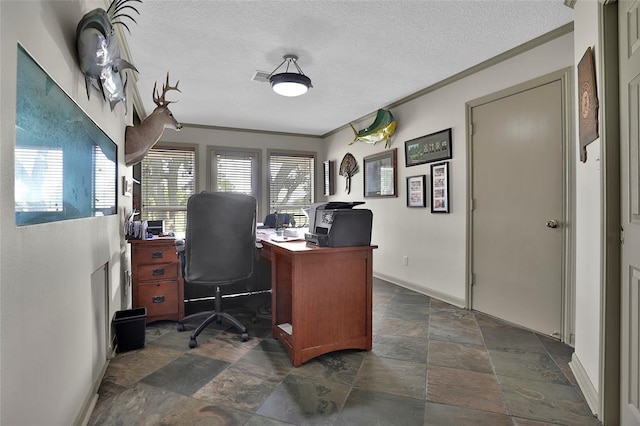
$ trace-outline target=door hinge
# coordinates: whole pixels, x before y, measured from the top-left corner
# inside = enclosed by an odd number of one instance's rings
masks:
[[[622,226],[620,229],[620,241],[622,245],[624,242],[624,229]]]
[[[472,198],[470,201],[470,209],[471,211],[475,210],[476,206],[476,199]]]
[[[475,285],[475,273],[471,273],[470,276],[470,285],[473,286]]]
[[[474,128],[473,123],[470,123],[469,126],[469,133],[471,136],[475,133],[473,133]]]

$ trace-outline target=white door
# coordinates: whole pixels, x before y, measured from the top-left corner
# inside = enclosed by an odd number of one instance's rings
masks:
[[[621,297],[621,365],[620,369],[621,395],[621,424],[627,426],[640,425],[640,251],[640,205],[639,170],[640,140],[639,135],[640,95],[640,1],[621,1],[618,6],[620,81],[621,192],[622,225],[624,232],[624,241],[622,246]]]
[[[471,236],[472,308],[533,330],[560,338],[563,330],[563,191],[563,101],[562,80],[556,79],[471,108],[472,133],[471,142],[472,193]]]

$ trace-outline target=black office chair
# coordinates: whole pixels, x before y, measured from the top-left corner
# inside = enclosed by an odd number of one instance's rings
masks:
[[[213,311],[200,312],[181,319],[178,323],[178,331],[184,331],[184,323],[202,317],[206,318],[190,336],[189,348],[197,347],[197,337],[206,326],[215,321],[219,324],[224,320],[232,325],[242,333],[242,341],[248,340],[247,328],[235,318],[222,310],[221,303],[222,296],[221,287],[248,278],[253,274],[255,258],[256,198],[244,194],[217,192],[204,192],[190,196],[187,206],[187,220],[184,255],[184,272],[185,286],[193,285],[210,286],[215,287],[215,303]]]

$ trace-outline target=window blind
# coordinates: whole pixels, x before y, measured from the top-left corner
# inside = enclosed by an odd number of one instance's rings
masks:
[[[16,147],[15,152],[15,212],[63,212],[63,149],[50,149],[20,148]]]
[[[269,189],[269,200],[271,212],[288,213],[293,215],[297,226],[303,226],[308,223],[302,209],[308,207],[314,201],[314,190],[315,172],[314,168],[315,158],[313,154],[270,153],[269,158],[270,184]]]
[[[142,192],[142,220],[164,220],[165,232],[172,232],[183,233],[186,229],[186,211],[188,198],[195,193],[195,148],[156,147],[151,149],[142,162],[141,186]]]
[[[224,192],[238,192],[257,197],[257,183],[258,179],[257,172],[257,154],[248,152],[216,151],[215,160],[215,187],[217,191]]]
[[[95,176],[94,179],[94,202],[96,213],[101,211],[101,214],[114,214],[116,207],[116,181],[114,177],[116,176],[116,164],[107,158],[99,146],[94,146],[93,151]]]

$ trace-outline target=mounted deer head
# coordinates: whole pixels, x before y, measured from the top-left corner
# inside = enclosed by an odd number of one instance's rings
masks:
[[[153,94],[153,101],[157,106],[151,114],[138,126],[127,126],[125,132],[125,162],[127,166],[131,166],[140,162],[151,148],[155,145],[162,135],[165,128],[171,128],[179,131],[183,126],[174,118],[168,106],[173,101],[167,101],[165,97],[168,91],[173,90],[181,92],[178,88],[179,80],[174,87],[169,85],[169,73],[167,73],[166,83],[163,86],[161,96],[157,90],[157,82],[154,83]]]

